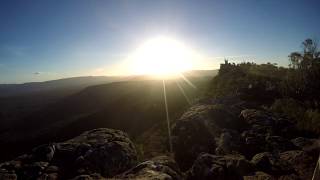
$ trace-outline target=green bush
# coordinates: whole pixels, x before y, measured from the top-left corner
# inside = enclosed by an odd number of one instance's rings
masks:
[[[319,135],[320,133],[320,114],[319,110],[309,108],[309,110],[306,105],[294,99],[290,98],[285,98],[287,99],[277,99],[270,108],[271,111],[277,113],[284,115],[289,118],[296,122],[298,129],[308,132],[311,132]]]
[[[304,129],[304,130],[308,130],[317,134],[320,134],[320,114],[319,110],[314,110],[310,109],[306,111],[304,115],[306,115],[305,116],[304,120],[299,122],[298,125],[300,127]]]
[[[225,64],[221,64],[218,75],[214,77],[210,84],[208,91],[211,96],[218,97],[222,97],[228,95],[239,95],[242,99],[250,101],[260,102],[261,104],[265,103],[269,104],[273,102],[274,99],[280,97],[279,85],[286,71],[284,68],[280,68],[275,65],[270,63],[264,64],[259,65],[254,63],[244,63],[236,64],[225,61]]]

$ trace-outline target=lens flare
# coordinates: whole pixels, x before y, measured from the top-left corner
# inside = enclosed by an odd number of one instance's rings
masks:
[[[181,72],[192,69],[193,67],[193,62],[195,57],[195,53],[191,49],[187,47],[182,43],[170,38],[161,36],[147,41],[138,48],[137,48],[135,52],[129,56],[130,61],[131,63],[130,67],[134,74],[146,74],[160,76],[177,75]]]

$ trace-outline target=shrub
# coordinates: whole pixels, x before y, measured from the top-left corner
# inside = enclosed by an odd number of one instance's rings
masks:
[[[305,115],[304,120],[299,122],[298,125],[300,127],[304,129],[304,130],[308,130],[317,134],[320,134],[320,114],[319,110],[314,110],[310,109],[306,111],[304,115]]]
[[[306,105],[298,101],[291,98],[286,98],[288,99],[277,99],[270,108],[271,111],[277,113],[284,115],[289,118],[295,121],[297,125],[297,128],[303,131],[308,132],[319,135],[320,133],[320,114],[319,110],[309,108],[309,110]]]
[[[275,100],[275,101],[270,108],[271,110],[272,111],[277,113],[282,114],[293,120],[297,122],[304,118],[305,109],[300,102],[297,101],[291,98],[286,98],[282,99],[279,99]]]

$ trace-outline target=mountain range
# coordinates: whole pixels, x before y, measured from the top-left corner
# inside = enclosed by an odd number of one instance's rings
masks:
[[[1,125],[0,132],[0,138],[2,149],[0,160],[5,160],[17,155],[22,152],[26,151],[37,145],[47,142],[65,140],[79,134],[84,131],[102,127],[113,128],[123,130],[128,133],[131,137],[138,139],[147,131],[164,122],[166,118],[163,83],[165,83],[170,117],[178,117],[190,103],[194,99],[199,96],[199,90],[205,88],[206,83],[214,76],[216,71],[193,71],[184,74],[188,81],[181,78],[177,79],[161,80],[145,76],[119,77],[79,77],[45,82],[10,85],[0,85],[8,89],[2,88],[1,92],[5,92],[10,88],[16,89],[11,94],[1,98],[0,105],[0,121]]]

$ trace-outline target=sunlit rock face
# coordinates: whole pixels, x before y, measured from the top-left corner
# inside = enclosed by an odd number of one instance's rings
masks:
[[[61,179],[66,179],[78,176],[81,180],[81,175],[85,175],[93,177],[112,177],[127,170],[137,164],[137,156],[135,148],[132,142],[124,132],[117,130],[103,128],[85,132],[79,136],[64,142],[43,145],[33,149],[32,153],[23,155],[11,161],[3,163],[0,166],[1,170],[0,177],[18,177],[18,179],[34,179],[38,178]]]

